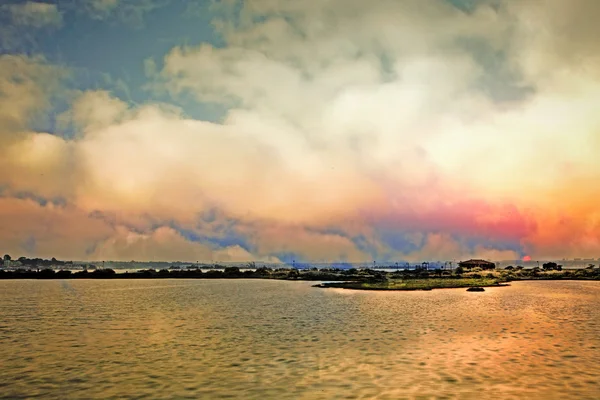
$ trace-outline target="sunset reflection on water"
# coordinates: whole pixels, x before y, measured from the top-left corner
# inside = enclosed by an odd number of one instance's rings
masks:
[[[75,280],[67,281],[0,281],[0,358],[3,362],[0,377],[0,398],[10,399],[37,396],[45,398],[324,398],[598,398],[600,394],[600,307],[600,282],[520,282],[504,288],[490,288],[482,293],[469,293],[461,289],[420,292],[364,292],[311,288],[312,283],[256,280],[112,280]]]

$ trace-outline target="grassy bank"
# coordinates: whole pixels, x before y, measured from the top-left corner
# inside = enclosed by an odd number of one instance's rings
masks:
[[[501,286],[499,279],[487,278],[425,278],[423,279],[393,279],[377,282],[329,282],[316,285],[316,287],[329,288],[339,288],[361,290],[383,290],[398,291],[421,290],[428,290],[444,288],[459,288],[480,287]]]

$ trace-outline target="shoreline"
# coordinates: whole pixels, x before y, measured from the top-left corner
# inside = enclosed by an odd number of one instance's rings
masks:
[[[443,289],[463,289],[480,288],[503,287],[511,286],[509,283],[471,284],[460,284],[443,286],[439,285],[424,285],[426,286],[410,284],[413,282],[408,282],[407,286],[401,287],[386,287],[368,286],[361,283],[353,282],[327,282],[311,286],[316,288],[329,289],[360,290],[358,291],[429,291]]]
[[[323,288],[337,288],[353,290],[382,291],[406,291],[423,290],[497,287],[509,286],[513,281],[544,281],[549,280],[600,281],[600,269],[589,269],[554,271],[527,270],[519,271],[498,270],[472,271],[463,272],[432,270],[388,272],[368,269],[355,270],[323,269],[319,270],[315,268],[309,270],[260,268],[253,270],[242,270],[236,267],[228,267],[223,270],[169,270],[165,269],[158,271],[150,269],[133,272],[123,272],[117,273],[111,269],[102,269],[77,271],[44,269],[40,270],[0,270],[0,280],[32,279],[37,280],[92,279],[270,279],[275,280],[320,282],[312,287]]]

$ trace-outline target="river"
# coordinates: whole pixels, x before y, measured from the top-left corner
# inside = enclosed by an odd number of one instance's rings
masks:
[[[261,280],[20,280],[0,281],[0,398],[89,399],[165,399],[232,398],[253,399],[454,398],[467,399],[540,398],[600,398],[600,282],[555,281],[551,282],[517,282],[508,287],[488,288],[482,293],[470,293],[461,288],[423,292],[374,292],[311,288],[314,283]]]

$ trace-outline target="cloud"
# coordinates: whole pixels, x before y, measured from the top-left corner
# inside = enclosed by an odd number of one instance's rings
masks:
[[[117,228],[112,236],[97,246],[91,256],[92,259],[113,260],[144,260],[163,261],[186,260],[202,260],[211,259],[213,255],[210,248],[201,244],[188,242],[173,230],[166,227],[161,227],[152,232],[145,234],[136,233],[123,228]]]
[[[128,117],[121,120],[109,120],[123,111],[123,106],[102,94],[87,94],[74,105],[75,114],[88,116],[87,125],[98,127],[87,130],[77,144],[82,163],[80,167],[86,171],[87,181],[80,187],[79,200],[87,208],[129,209],[164,215],[192,215],[201,210],[215,206],[234,216],[250,215],[254,218],[276,218],[284,220],[311,219],[352,209],[355,204],[352,199],[359,203],[371,195],[360,187],[360,177],[343,170],[327,172],[329,176],[337,178],[341,187],[327,187],[314,179],[316,171],[303,169],[301,155],[283,154],[274,145],[256,137],[253,124],[240,115],[238,121],[231,121],[223,125],[186,119],[176,110],[158,106],[149,106],[127,111]],[[78,111],[93,109],[95,114],[87,114]],[[98,114],[102,115],[104,125],[98,123]],[[358,186],[341,186],[346,181]],[[291,180],[293,186],[286,185],[286,179]],[[89,108],[86,104],[91,101],[94,106]],[[274,132],[279,126],[275,125],[271,128]],[[172,202],[173,196],[178,199],[177,203]],[[301,204],[307,207],[301,211]]]
[[[168,0],[82,0],[74,3],[73,8],[85,14],[90,18],[95,20],[118,21],[126,24],[135,28],[139,28],[143,26],[144,20],[146,14],[164,6],[170,1]]]
[[[101,19],[109,15],[119,4],[119,0],[90,0],[86,2],[86,3],[91,10],[97,14],[91,16],[96,18]]]
[[[456,260],[457,256],[463,259],[473,258],[491,260],[511,260],[520,259],[521,255],[517,252],[513,250],[505,250],[479,245],[471,247],[445,233],[431,233],[424,238],[424,242],[421,248],[417,251],[410,254],[404,258],[410,261],[417,262],[424,260],[432,260],[445,261]]]
[[[191,118],[181,109],[165,103],[128,104],[108,91],[83,91],[60,118],[76,132],[71,138],[30,130],[32,115],[48,106],[65,72],[37,57],[5,56],[0,57],[0,98],[1,184],[15,211],[25,212],[15,205],[26,203],[54,215],[44,200],[62,198],[60,212],[99,228],[102,234],[74,243],[78,257],[116,259],[244,260],[294,259],[307,261],[442,260],[467,257],[516,259],[527,253],[534,257],[589,256],[600,251],[597,183],[600,173],[600,119],[596,110],[600,95],[593,38],[596,29],[583,12],[551,0],[545,9],[536,1],[483,2],[464,11],[444,1],[381,1],[371,4],[359,1],[331,1],[318,7],[309,2],[257,0],[219,3],[215,23],[225,45],[175,46],[160,63],[146,65],[154,86],[176,97],[189,95],[200,103],[217,103],[229,109],[220,124]],[[49,235],[27,224],[10,248],[42,248]],[[135,4],[122,1],[88,3],[94,19],[112,18]],[[577,3],[589,13],[595,4],[582,1]],[[74,234],[65,226],[65,238]],[[575,42],[567,46],[564,37]]]
[[[0,5],[0,49],[4,52],[9,52],[29,50],[36,45],[36,38],[40,33],[58,29],[62,27],[63,21],[62,13],[55,4],[29,1],[21,3]]]
[[[124,102],[111,96],[109,92],[105,91],[91,91],[82,93],[80,97],[74,102],[72,108],[66,113],[61,116],[65,124],[70,124],[74,125],[76,130],[84,133],[91,130],[96,130],[105,128],[117,123],[127,116],[129,112],[128,107]]]
[[[56,4],[43,3],[41,2],[28,1],[21,4],[13,4],[5,6],[5,10],[10,14],[12,23],[16,25],[39,29],[40,28],[57,28],[61,27],[63,22],[61,13]]]
[[[111,235],[111,228],[101,221],[89,217],[84,213],[71,206],[58,206],[53,203],[42,205],[32,199],[23,199],[0,197],[0,241],[5,252],[14,255],[34,257],[32,256],[63,259],[90,259],[87,250],[93,247],[96,242],[104,240]]]
[[[10,144],[15,144],[21,139],[36,132],[32,132],[32,127],[36,125],[47,116],[57,98],[68,95],[68,91],[64,90],[63,84],[69,75],[69,70],[62,66],[50,64],[41,56],[32,56],[5,54],[0,56],[0,155],[5,151],[10,151]]]
[[[0,134],[0,184],[16,191],[30,191],[45,196],[54,197],[67,195],[73,185],[64,183],[77,172],[69,169],[71,157],[71,144],[58,137],[41,132],[32,132],[29,127],[36,118],[48,110],[53,97],[51,93],[61,92],[59,83],[69,74],[64,68],[48,64],[42,57],[30,57],[15,55],[1,55],[0,60]]]
[[[243,5],[238,26],[230,24],[221,27],[229,46],[217,48],[205,44],[195,48],[177,47],[165,57],[162,75],[166,86],[174,95],[192,93],[198,100],[223,103],[261,121],[278,118],[295,129],[279,130],[278,134],[265,133],[269,141],[288,142],[301,138],[309,149],[326,149],[327,158],[336,153],[344,160],[352,156],[367,169],[389,171],[396,160],[426,161],[427,149],[421,144],[439,131],[445,120],[452,118],[467,119],[492,108],[491,100],[474,90],[477,81],[485,72],[459,40],[466,36],[485,41],[504,28],[490,10],[484,9],[470,17],[442,2],[433,2],[422,10],[411,2],[381,2],[376,5],[368,5],[357,2],[329,5],[335,12],[325,13],[308,5],[299,6],[284,2],[254,1]],[[267,16],[259,22],[254,22],[257,15]],[[387,23],[392,18],[406,23]],[[362,26],[359,35],[354,26]],[[434,162],[423,169],[430,170]]]
[[[525,1],[506,1],[505,11],[516,20],[516,32],[521,40],[513,43],[513,62],[519,66],[528,79],[549,86],[556,86],[567,80],[583,82],[591,75],[597,79],[600,59],[598,55],[599,45],[596,39],[600,31],[593,17],[600,11],[600,5],[592,0],[578,0],[567,3],[557,0],[549,0],[542,3],[536,1],[529,0]]]
[[[595,5],[581,1],[576,8],[557,1],[544,8],[537,2],[483,3],[466,13],[443,2],[377,2],[331,2],[317,9],[308,3],[256,0],[221,8],[224,17],[216,23],[228,46],[176,47],[165,57],[161,80],[174,96],[192,94],[200,101],[216,102],[230,106],[229,121],[242,115],[245,127],[255,120],[256,135],[283,154],[322,174],[326,160],[346,171],[355,170],[354,180],[371,193],[365,203],[352,203],[351,210],[382,209],[399,233],[408,226],[435,235],[443,231],[496,240],[500,257],[507,237],[519,251],[547,251],[534,239],[547,224],[541,223],[554,207],[570,210],[573,199],[544,200],[577,179],[583,186],[594,180],[600,170],[597,159],[599,120],[593,109],[599,92],[594,46],[594,25],[586,16]],[[572,228],[573,244],[561,246],[560,253],[591,252],[592,243]],[[593,207],[576,211],[584,219],[593,214]],[[279,129],[266,130],[266,121],[278,121]],[[501,93],[515,93],[509,104]],[[586,251],[574,243],[588,242]],[[330,186],[338,182],[321,176]],[[453,249],[454,253],[466,253],[460,246]],[[490,255],[495,249],[491,248],[479,250]],[[458,208],[446,205],[464,203]]]
[[[314,261],[326,261],[363,262],[370,259],[371,255],[356,248],[355,243],[348,237],[332,231],[315,231],[302,226],[266,224],[247,233],[253,248],[260,254],[274,254],[281,255],[281,258],[291,258],[297,261],[307,260]]]

